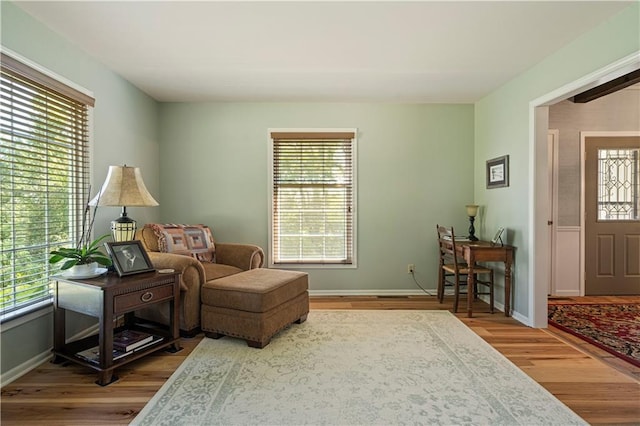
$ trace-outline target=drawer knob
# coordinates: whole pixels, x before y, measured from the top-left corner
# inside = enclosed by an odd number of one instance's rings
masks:
[[[151,292],[145,292],[145,293],[141,295],[141,300],[144,302],[148,302],[153,299],[153,293]]]

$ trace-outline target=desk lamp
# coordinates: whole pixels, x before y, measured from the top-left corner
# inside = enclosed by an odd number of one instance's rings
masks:
[[[122,206],[122,211],[121,216],[110,223],[114,241],[129,241],[135,239],[136,225],[136,221],[127,216],[126,206],[144,207],[147,206],[158,206],[158,202],[153,198],[146,188],[139,167],[129,167],[125,166],[109,166],[108,174],[104,183],[101,189],[98,193],[88,204],[92,206]]]
[[[466,205],[467,214],[469,218],[470,223],[469,230],[469,234],[468,239],[471,241],[478,241],[478,239],[475,235],[475,232],[474,223],[476,215],[477,215],[479,206],[477,205]]]

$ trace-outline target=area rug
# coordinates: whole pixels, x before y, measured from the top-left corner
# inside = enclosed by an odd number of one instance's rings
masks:
[[[550,304],[548,308],[548,318],[551,325],[576,336],[628,362],[640,367],[640,304]]]
[[[244,341],[226,337],[219,340],[204,338],[195,349],[133,421],[134,425],[339,425],[569,425],[586,423],[551,394],[520,370],[447,311],[311,311],[305,323],[291,326],[280,333],[262,350],[248,347]]]

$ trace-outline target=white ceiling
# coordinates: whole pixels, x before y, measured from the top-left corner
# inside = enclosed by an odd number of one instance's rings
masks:
[[[159,101],[204,101],[219,100],[260,101],[354,101],[468,103],[476,101],[632,3],[612,1],[542,1],[538,2],[508,1],[412,1],[364,2],[312,1],[258,2],[238,1],[108,1],[36,2],[15,2],[21,8]]]

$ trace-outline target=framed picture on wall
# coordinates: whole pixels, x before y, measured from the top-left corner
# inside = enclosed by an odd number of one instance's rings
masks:
[[[499,157],[486,161],[486,186],[488,189],[509,186],[509,155]]]

